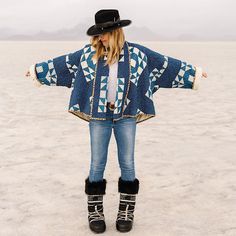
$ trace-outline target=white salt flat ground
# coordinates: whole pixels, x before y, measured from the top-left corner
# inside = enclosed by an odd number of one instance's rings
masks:
[[[232,236],[236,235],[236,141],[236,79],[235,74],[236,42],[138,42],[164,54],[181,59],[202,67],[208,74],[208,79],[202,79],[198,91],[183,89],[160,89],[154,95],[157,116],[137,125],[137,131],[135,157],[136,175],[140,181],[140,191],[137,198],[133,230],[128,235],[189,236],[216,236],[221,235]],[[0,236],[75,236],[94,235],[88,228],[87,215],[87,199],[84,193],[84,180],[88,174],[90,159],[90,145],[88,123],[67,112],[71,90],[65,87],[35,87],[33,82],[24,76],[27,69],[31,64],[74,51],[82,47],[85,42],[0,42],[0,60],[1,64],[0,77],[1,98],[0,103],[0,218]],[[109,155],[104,178],[108,180],[107,193],[104,198],[104,210],[108,230],[103,235],[120,235],[115,229],[115,225],[119,196],[117,192],[117,182],[120,172],[118,165],[114,135],[112,135],[109,150]]]

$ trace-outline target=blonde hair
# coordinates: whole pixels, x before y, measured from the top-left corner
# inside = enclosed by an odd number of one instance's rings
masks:
[[[93,59],[98,60],[100,57],[107,56],[107,59],[105,65],[110,65],[112,64],[119,59],[119,55],[123,47],[125,42],[125,38],[124,33],[122,27],[115,29],[110,32],[107,32],[109,37],[108,44],[108,50],[107,54],[104,46],[100,40],[98,35],[94,36],[91,37],[90,42],[91,40],[91,45],[96,49],[96,53],[93,55]]]

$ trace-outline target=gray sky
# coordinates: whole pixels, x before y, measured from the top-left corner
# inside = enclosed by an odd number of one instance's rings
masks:
[[[236,4],[236,0],[142,0],[120,0],[118,1],[104,0],[93,1],[83,0],[0,0],[1,5],[0,12],[0,28],[11,28],[19,32],[32,32],[42,30],[48,31],[72,27],[79,23],[84,23],[89,27],[94,24],[94,14],[99,10],[103,8],[115,8],[119,10],[121,19],[132,19],[132,24],[126,28],[134,26],[147,26],[157,33],[172,32],[206,34],[204,33],[221,34],[236,34],[236,18],[235,14]]]

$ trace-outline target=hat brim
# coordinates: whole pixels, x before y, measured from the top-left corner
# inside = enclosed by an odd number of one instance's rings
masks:
[[[132,21],[130,20],[121,20],[119,21],[115,24],[114,25],[109,27],[103,28],[103,31],[101,28],[97,28],[96,25],[91,26],[87,31],[87,35],[92,36],[100,35],[101,34],[107,32],[109,32],[117,28],[124,27],[130,25]]]

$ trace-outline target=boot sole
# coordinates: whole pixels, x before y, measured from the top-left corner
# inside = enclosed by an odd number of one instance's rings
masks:
[[[116,230],[120,232],[128,232],[132,230],[132,225],[131,228],[121,228],[123,227],[120,228],[116,223]]]
[[[90,230],[95,233],[102,233],[106,231],[106,227],[105,229],[97,230],[95,230],[90,227]]]

